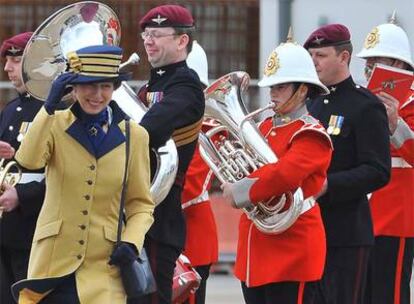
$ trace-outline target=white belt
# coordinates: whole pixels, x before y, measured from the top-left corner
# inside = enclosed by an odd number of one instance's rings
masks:
[[[209,200],[209,196],[208,191],[204,191],[202,194],[191,200],[184,203],[182,203],[182,209],[184,209],[190,207],[190,206],[198,204],[206,201]]]
[[[44,178],[44,174],[40,173],[23,173],[19,182],[19,184],[24,184],[29,183],[35,181],[39,182],[43,180]]]
[[[306,212],[311,209],[311,208],[315,206],[316,202],[316,201],[313,196],[312,196],[303,201],[301,213],[302,214]]]
[[[406,162],[403,158],[399,157],[392,157],[391,162],[392,168],[413,168],[410,164]]]

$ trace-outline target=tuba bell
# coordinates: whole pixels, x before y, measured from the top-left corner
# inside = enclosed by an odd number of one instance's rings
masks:
[[[213,171],[221,183],[228,182],[233,183],[245,177],[265,164],[278,162],[277,157],[258,130],[252,119],[257,115],[273,108],[273,103],[249,114],[243,102],[241,86],[243,79],[249,75],[244,72],[233,72],[221,77],[205,90],[206,104],[205,115],[218,121],[219,125],[200,135],[199,139],[201,156]],[[243,208],[244,212],[253,222],[259,231],[269,234],[277,234],[286,230],[294,223],[301,213],[304,198],[302,190],[298,188],[294,193],[288,192],[277,198],[272,198],[267,201],[259,203],[253,207]],[[214,136],[220,139],[212,141]]]
[[[0,161],[0,195],[3,194],[4,190],[4,186],[5,184],[9,185],[13,187],[17,184],[18,184],[22,176],[22,172],[21,169],[15,161],[9,161],[4,167],[3,165],[5,160],[3,157]],[[0,218],[2,217],[3,209],[4,208],[0,207]],[[16,173],[11,173],[13,167],[16,168]]]
[[[102,3],[91,1],[85,1],[69,5],[61,9],[49,17],[37,28],[26,47],[22,58],[22,71],[23,81],[29,94],[40,100],[46,100],[51,85],[56,76],[64,72],[67,65],[66,53],[85,47],[95,45],[120,45],[121,31],[120,22],[114,11],[108,6]],[[151,182],[151,192],[153,199],[157,205],[164,200],[174,182],[178,166],[178,154],[174,143],[171,138],[165,145],[153,151],[156,161],[156,169]],[[141,120],[147,110],[128,84],[124,81],[119,88],[113,93],[113,98],[124,112],[137,122]],[[129,64],[133,64],[140,60],[134,55],[120,68],[124,68]]]

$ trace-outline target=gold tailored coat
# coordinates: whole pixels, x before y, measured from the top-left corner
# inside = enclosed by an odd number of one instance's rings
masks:
[[[117,266],[111,266],[107,263],[115,245],[120,201],[125,162],[125,122],[123,114],[113,100],[110,104],[113,119],[102,145],[101,155],[95,156],[85,130],[76,115],[81,106],[76,103],[69,109],[49,115],[43,107],[35,118],[16,155],[17,161],[23,166],[30,169],[46,167],[46,194],[44,203],[38,219],[33,241],[28,272],[28,279],[58,278],[75,272],[77,292],[81,303],[92,304],[108,304],[125,303],[125,295]],[[122,232],[122,240],[135,244],[138,250],[142,249],[145,234],[153,222],[154,203],[150,195],[150,175],[148,139],[147,131],[135,122],[131,121],[130,136],[130,150],[125,209],[127,223]],[[20,292],[20,303],[35,303],[38,301],[23,301],[25,293]]]

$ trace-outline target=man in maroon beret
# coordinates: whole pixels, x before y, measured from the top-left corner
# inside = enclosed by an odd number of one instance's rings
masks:
[[[8,39],[3,42],[0,48],[0,56],[6,59],[6,64],[4,69],[8,74],[9,78],[13,85],[19,93],[23,93],[25,90],[22,79],[21,72],[21,57],[26,45],[33,33],[31,32],[25,32],[12,37]],[[17,66],[13,65],[18,62]]]
[[[14,187],[3,185],[4,191],[0,196],[0,207],[2,214],[0,221],[0,303],[4,304],[15,303],[12,298],[10,288],[13,283],[22,279],[26,278],[31,244],[36,222],[44,197],[45,187],[43,181],[43,172],[30,173],[22,167],[23,172],[21,182]],[[22,54],[33,33],[25,32],[4,40],[0,48],[1,59],[5,61],[4,69],[18,94],[17,98],[9,102],[0,114],[0,158],[12,159],[36,114],[43,104],[40,100],[35,99],[27,94],[22,77]]]
[[[151,147],[157,149],[172,137],[176,145],[179,159],[177,177],[166,198],[157,207],[154,214],[155,222],[147,234],[144,245],[147,251],[157,283],[157,292],[139,299],[137,303],[171,303],[172,293],[172,281],[176,261],[184,247],[186,234],[184,217],[181,206],[181,194],[187,169],[196,147],[199,133],[202,124],[204,112],[204,96],[201,83],[197,73],[187,66],[186,59],[192,48],[193,37],[195,29],[194,19],[187,8],[177,5],[163,5],[151,9],[139,22],[142,37],[148,60],[152,67],[149,83],[140,90],[139,95],[150,108],[140,122],[149,133]]]
[[[374,95],[367,90],[355,84],[350,74],[349,67],[352,51],[349,30],[342,24],[330,24],[315,30],[306,41],[304,45],[312,56],[319,78],[330,90],[330,94],[311,100],[308,104],[309,112],[322,123],[331,137],[334,147],[332,158],[324,188],[318,199],[327,237],[327,255],[323,277],[318,284],[317,299],[314,303],[364,304],[364,292],[366,285],[368,259],[374,241],[372,221],[367,198],[367,194],[382,187],[388,182],[390,175],[390,156],[387,118],[385,108]],[[371,136],[374,129],[376,136]]]

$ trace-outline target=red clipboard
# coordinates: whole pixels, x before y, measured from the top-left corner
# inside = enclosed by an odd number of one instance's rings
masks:
[[[368,83],[367,87],[372,93],[376,94],[382,91],[389,94],[395,98],[400,102],[400,106],[404,103],[407,97],[414,80],[414,72],[397,68],[380,64],[376,64],[374,68]]]

